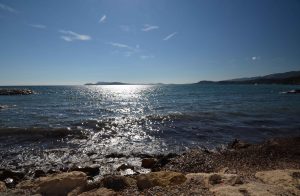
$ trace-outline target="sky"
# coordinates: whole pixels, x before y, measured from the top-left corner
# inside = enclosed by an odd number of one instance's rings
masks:
[[[256,76],[295,70],[300,70],[300,0],[154,0],[14,0],[0,0],[0,85],[32,85],[81,84],[100,81],[117,81],[135,83],[189,83],[204,80],[221,80],[234,78]]]

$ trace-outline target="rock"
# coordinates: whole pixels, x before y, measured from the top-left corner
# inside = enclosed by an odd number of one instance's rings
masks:
[[[286,169],[288,170],[277,170],[267,171],[257,172],[255,175],[255,177],[259,179],[265,183],[274,185],[279,186],[287,187],[296,188],[300,187],[300,182],[299,178],[300,170],[290,170]]]
[[[193,180],[202,181],[203,185],[207,188],[210,188],[219,184],[226,185],[232,185],[241,184],[243,183],[239,175],[233,174],[215,173],[191,173],[186,175],[187,181],[187,183]]]
[[[120,154],[118,153],[112,153],[107,155],[106,154],[105,158],[122,158],[127,156],[121,153]]]
[[[279,186],[272,185],[262,183],[252,182],[251,183],[247,183],[242,185],[235,186],[225,185],[216,186],[209,189],[215,196],[227,196],[231,195],[236,196],[245,196],[251,195],[256,196],[264,196],[285,195],[299,195],[294,193],[296,192],[290,192],[290,190],[285,189]]]
[[[98,188],[100,189],[96,189],[90,190],[92,191],[85,192],[79,195],[80,196],[117,196],[117,193],[110,189],[104,188]]]
[[[87,177],[85,173],[76,171],[75,171],[67,173],[55,174],[45,177],[41,177],[34,180],[27,180],[20,183],[16,186],[19,189],[28,190],[34,194],[51,195],[55,195],[59,196],[61,195],[65,195],[74,189],[78,187],[85,187],[87,183]]]
[[[236,150],[246,148],[248,148],[251,144],[245,142],[237,139],[234,140],[234,141],[228,144],[228,148],[230,149],[234,149]]]
[[[239,185],[239,183],[233,186],[229,184],[222,184],[214,186],[210,186],[209,189],[213,194],[217,196],[238,195],[242,196],[249,195],[262,195],[266,196],[283,195],[300,195],[300,182],[299,178],[300,170],[273,170],[269,171],[264,171],[258,172],[254,175],[262,182],[251,182]]]
[[[42,170],[36,170],[34,173],[34,178],[37,178],[46,176],[46,173]]]
[[[129,169],[134,170],[134,166],[125,164],[123,164],[117,168],[117,171],[121,171],[119,170],[125,171],[123,170]]]
[[[0,181],[0,193],[3,192],[5,192],[7,190],[6,186],[4,182]]]
[[[138,175],[137,182],[137,187],[141,190],[148,189],[155,186],[155,184],[145,175],[140,175],[139,177]]]
[[[140,190],[141,190],[153,187],[154,186],[161,186],[163,187],[168,186],[181,184],[185,182],[186,180],[186,178],[182,173],[169,171],[161,171],[159,172],[153,172],[146,174],[141,175],[137,177],[137,185]]]
[[[217,174],[212,174],[214,175],[209,176],[208,180],[210,184],[215,185],[216,184],[220,184],[222,181],[222,177],[221,176]]]
[[[1,169],[0,172],[0,181],[4,181],[7,187],[12,188],[25,177],[25,174],[22,172],[10,170],[5,169]]]
[[[71,169],[70,171],[78,171],[86,173],[89,176],[95,176],[99,174],[99,170],[100,166],[98,165],[91,165],[93,166],[88,166],[84,167],[78,166]]]
[[[142,167],[150,169],[154,167],[157,162],[157,160],[153,158],[146,158],[142,160],[142,166],[141,164]]]
[[[35,93],[31,90],[25,89],[0,89],[0,95],[29,95]]]
[[[4,180],[8,178],[11,178],[17,181],[22,180],[24,177],[26,175],[22,172],[10,170],[2,169],[0,171],[0,180]]]
[[[106,176],[108,177],[104,177],[101,182],[102,182],[103,186],[109,189],[111,189],[115,191],[119,191],[125,189],[125,188],[130,186],[130,184],[125,176]]]

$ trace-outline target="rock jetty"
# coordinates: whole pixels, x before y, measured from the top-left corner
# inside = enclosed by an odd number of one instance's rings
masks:
[[[0,95],[29,95],[35,93],[31,90],[27,89],[0,89]]]

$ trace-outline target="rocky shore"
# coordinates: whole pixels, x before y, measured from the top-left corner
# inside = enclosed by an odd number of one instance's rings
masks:
[[[293,138],[284,138],[272,139],[259,144],[251,144],[236,140],[231,143],[225,148],[221,148],[213,150],[201,149],[191,150],[179,155],[174,154],[162,155],[144,155],[140,165],[151,172],[147,173],[142,173],[132,172],[135,174],[129,175],[127,174],[131,172],[123,172],[127,175],[107,175],[97,179],[93,178],[99,171],[99,166],[92,165],[84,168],[66,168],[59,171],[52,171],[45,172],[37,169],[31,177],[24,173],[5,169],[0,169],[0,195],[82,195],[86,196],[91,195],[239,195],[243,196],[247,195],[300,195],[300,137]],[[135,171],[134,167],[127,164],[122,164],[115,170],[122,171]],[[116,154],[110,156],[116,159],[121,155]]]
[[[0,95],[29,95],[35,93],[31,90],[27,89],[14,89],[7,88],[3,89],[0,89]]]

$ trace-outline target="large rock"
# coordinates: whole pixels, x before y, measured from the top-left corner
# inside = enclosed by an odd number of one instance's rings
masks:
[[[31,181],[31,180],[24,181],[18,184],[17,187],[19,189],[28,190],[34,194],[51,195],[55,195],[59,196],[61,195],[65,195],[74,189],[78,187],[82,187],[86,186],[87,181],[87,177],[85,173],[76,171],[73,172],[65,173],[51,175],[46,177],[41,177]]]
[[[159,172],[153,172],[146,174],[141,175],[137,177],[137,185],[140,190],[146,189],[149,188],[156,186],[161,186],[163,187],[168,186],[181,184],[185,182],[186,181],[186,177],[181,173],[169,171],[161,171]]]
[[[208,187],[209,189],[214,195],[219,196],[223,196],[234,195],[238,196],[251,195],[256,195],[260,196],[261,195],[265,196],[284,195],[288,196],[291,195],[300,195],[300,170],[274,170],[270,171],[266,171],[258,172],[255,175],[260,182],[251,182],[239,185],[239,184],[233,186],[229,184],[225,183],[221,183],[217,185]]]
[[[153,158],[146,158],[142,160],[142,165],[141,166],[145,168],[149,168],[150,169],[154,167],[157,162],[157,160]]]
[[[78,171],[83,172],[90,176],[95,176],[99,174],[99,171],[100,165],[94,164],[96,165],[87,166],[83,167],[81,166],[77,166],[73,168],[72,167],[70,171]]]
[[[278,187],[282,187],[285,190],[297,194],[295,195],[300,195],[300,170],[291,170],[287,169],[285,170],[276,170],[257,172],[255,175],[256,178],[267,184],[273,185]]]
[[[191,173],[186,175],[187,181],[188,182],[192,181],[193,180],[202,181],[203,185],[207,188],[211,188],[212,187],[220,184],[231,185],[241,184],[243,183],[239,175],[235,174],[214,173]]]
[[[117,196],[117,193],[110,189],[104,188],[98,188],[100,189],[96,189],[86,192],[85,192],[79,195],[80,196]]]
[[[130,177],[120,176],[105,176],[101,181],[102,185],[107,188],[115,191],[119,191],[124,189],[132,185],[134,179],[128,178]]]
[[[5,192],[7,189],[5,183],[0,181],[0,193],[3,192]]]

